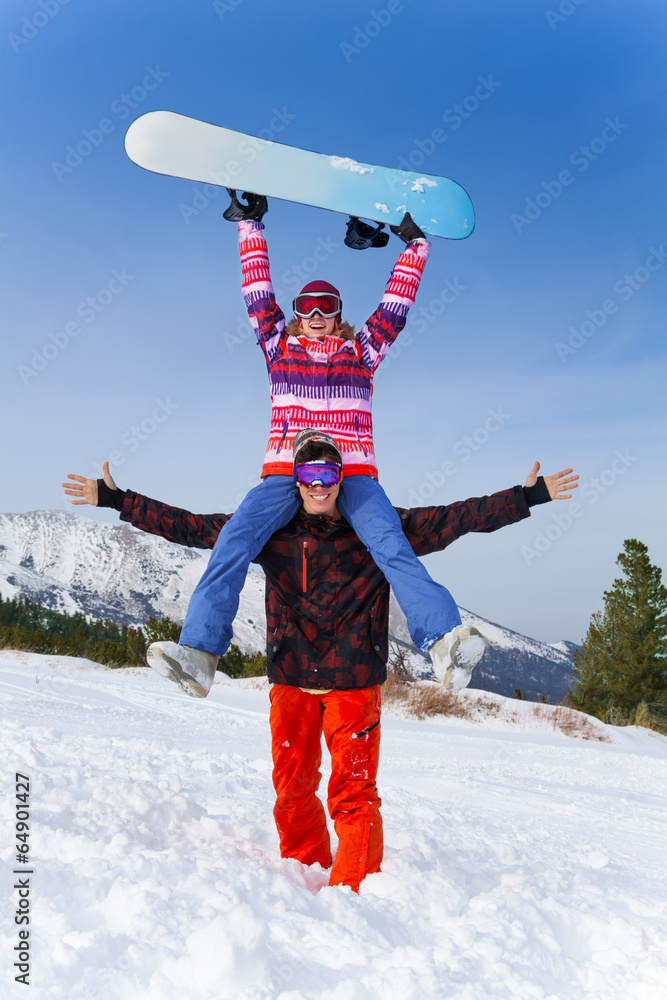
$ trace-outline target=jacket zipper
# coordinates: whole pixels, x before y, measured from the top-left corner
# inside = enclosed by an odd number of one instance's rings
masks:
[[[307,542],[306,540],[303,541],[302,558],[302,589],[305,594],[307,591]]]
[[[277,454],[281,451],[287,435],[289,423],[289,413],[284,422],[282,435],[277,447]]]
[[[360,423],[359,415],[357,413],[355,416],[355,430],[357,441],[365,457],[368,457],[368,453],[361,439],[359,431]]]

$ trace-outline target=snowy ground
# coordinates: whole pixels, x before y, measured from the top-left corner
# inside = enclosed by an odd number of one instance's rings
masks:
[[[667,739],[644,730],[604,728],[611,743],[585,741],[539,728],[525,709],[525,724],[419,721],[384,716],[381,778],[386,847],[382,873],[367,878],[358,897],[348,889],[327,887],[325,874],[279,858],[272,815],[267,692],[242,682],[217,682],[207,701],[193,701],[146,670],[108,671],[82,660],[0,652],[0,689],[3,701],[2,753],[6,771],[3,812],[2,975],[1,997],[43,1000],[406,1000],[449,997],[458,1000],[660,1000],[667,995]],[[30,777],[30,993],[12,980],[19,928],[13,922],[18,903],[15,820],[14,777],[16,771]]]

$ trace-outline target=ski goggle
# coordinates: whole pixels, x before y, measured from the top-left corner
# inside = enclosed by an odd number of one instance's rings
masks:
[[[301,485],[308,487],[318,484],[324,487],[330,487],[340,482],[343,475],[342,466],[336,463],[318,460],[295,465],[293,474],[296,482]]]
[[[301,318],[310,318],[318,311],[324,318],[334,318],[342,311],[342,301],[340,296],[326,292],[312,292],[299,295],[293,300],[293,308],[295,315]]]

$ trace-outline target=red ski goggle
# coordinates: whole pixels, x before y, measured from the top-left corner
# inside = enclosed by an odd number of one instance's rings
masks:
[[[293,312],[300,318],[310,318],[316,313],[320,313],[323,318],[334,318],[342,311],[342,301],[339,296],[326,292],[312,292],[297,296],[293,301]]]
[[[342,479],[343,473],[342,466],[336,463],[323,461],[320,460],[298,464],[294,468],[294,479],[298,484],[309,487],[317,484],[327,488],[339,483]]]

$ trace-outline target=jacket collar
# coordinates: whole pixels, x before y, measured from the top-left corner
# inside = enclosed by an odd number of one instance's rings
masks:
[[[305,527],[312,531],[330,533],[335,530],[344,529],[349,529],[349,523],[342,517],[338,520],[334,520],[323,515],[307,513],[302,505],[296,515],[296,520]]]

